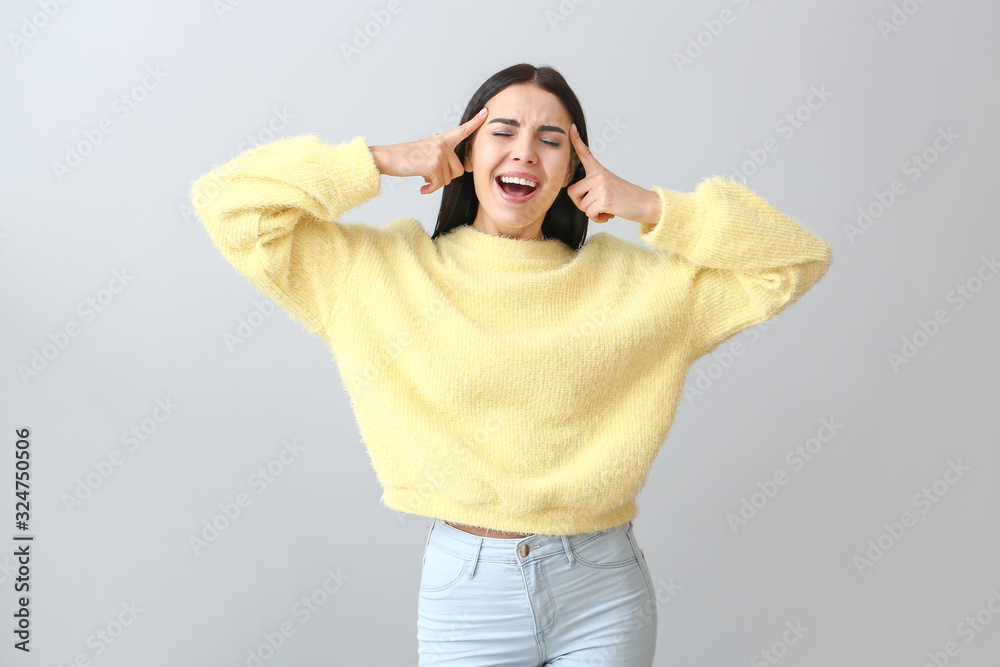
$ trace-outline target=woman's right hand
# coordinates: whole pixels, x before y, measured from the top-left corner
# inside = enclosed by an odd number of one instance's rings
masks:
[[[423,176],[426,184],[419,189],[422,194],[429,194],[450,183],[452,179],[462,176],[465,170],[455,151],[456,145],[469,136],[484,123],[488,115],[488,110],[484,107],[477,115],[465,123],[443,134],[437,134],[421,140],[382,146],[371,146],[370,150],[380,174],[400,177]]]

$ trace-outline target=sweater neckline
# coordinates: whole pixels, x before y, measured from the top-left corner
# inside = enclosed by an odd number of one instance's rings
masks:
[[[467,223],[458,226],[438,238],[439,241],[475,256],[475,260],[488,263],[497,268],[507,268],[511,270],[554,267],[561,266],[573,258],[577,253],[558,238],[547,238],[542,240],[524,239],[495,235],[480,231]]]

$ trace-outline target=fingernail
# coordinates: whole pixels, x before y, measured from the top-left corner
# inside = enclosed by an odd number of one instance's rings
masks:
[[[577,127],[575,123],[572,123],[571,126],[574,133],[578,133],[578,131]]]
[[[484,107],[478,112],[477,116],[481,116],[486,114],[487,110],[486,107]]]

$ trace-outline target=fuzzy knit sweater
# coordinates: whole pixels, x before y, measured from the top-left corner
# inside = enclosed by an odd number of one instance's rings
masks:
[[[557,239],[525,240],[483,233],[466,223],[433,240],[418,220],[403,217],[381,227],[341,221],[343,214],[380,193],[381,177],[364,137],[333,145],[309,134],[257,146],[193,182],[190,197],[215,245],[239,273],[330,347],[382,492],[381,503],[394,510],[504,531],[558,535],[603,530],[637,517],[636,499],[671,426],[690,364],[731,336],[784,310],[822,277],[832,261],[831,246],[743,186],[717,175],[703,180],[690,193],[651,187],[663,203],[658,223],[638,223],[643,246],[604,232],[592,234],[578,251]]]

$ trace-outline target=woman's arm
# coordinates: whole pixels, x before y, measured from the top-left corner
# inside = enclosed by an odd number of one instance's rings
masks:
[[[832,262],[832,249],[828,243],[783,214],[746,187],[720,176],[703,179],[690,194],[653,187],[662,204],[660,218],[656,223],[640,222],[640,236],[646,244],[675,251],[698,269],[693,278],[695,331],[694,358],[702,356],[741,330],[759,324],[785,309],[820,280]]]
[[[362,136],[341,145],[329,145],[312,134],[275,141],[250,150],[200,177],[191,187],[190,198],[213,241],[226,259],[246,278],[313,333],[323,338],[330,324],[328,318],[358,254],[377,249],[379,228],[338,222],[340,215],[379,194],[381,173],[393,176],[423,176],[427,184],[420,189],[425,195],[446,184],[464,171],[453,148],[485,121],[485,111],[447,133],[412,142],[370,148]]]
[[[210,236],[225,258],[245,277],[313,333],[323,337],[329,313],[367,231],[374,229],[363,225],[336,222],[342,214],[380,193],[380,174],[363,136],[341,145],[329,145],[311,134],[260,145],[201,176],[191,187],[190,197]]]
[[[655,187],[648,191],[620,178],[601,165],[581,139],[574,124],[570,132],[574,148],[586,171],[586,177],[566,189],[575,203],[592,220],[603,223],[617,216],[640,222],[640,238],[648,245],[671,250],[694,267],[693,359],[702,356],[739,331],[765,321],[795,301],[823,276],[832,262],[832,249],[826,241],[796,223],[744,186],[719,176],[703,179],[691,194]]]

